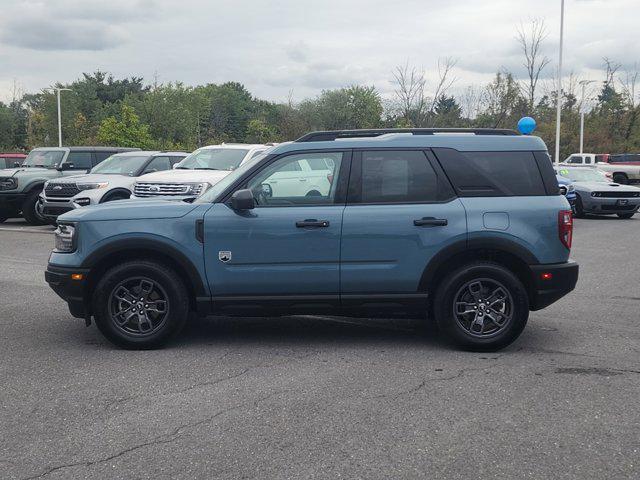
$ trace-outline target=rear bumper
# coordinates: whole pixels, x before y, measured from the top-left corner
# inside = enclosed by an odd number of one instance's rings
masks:
[[[89,271],[88,269],[82,269],[56,266],[49,264],[45,272],[45,280],[58,296],[67,302],[71,314],[77,318],[85,318],[88,312],[84,298],[84,289],[86,276]],[[83,274],[83,280],[72,280],[71,274]]]
[[[579,267],[577,263],[572,261],[558,264],[536,265],[530,266],[532,277],[532,288],[530,294],[530,310],[539,310],[546,307],[566,295],[574,289],[578,279]],[[550,273],[550,277],[542,275]]]

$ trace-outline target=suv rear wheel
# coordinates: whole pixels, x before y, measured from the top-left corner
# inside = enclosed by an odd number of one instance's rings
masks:
[[[97,326],[107,339],[121,347],[131,349],[148,349],[160,347],[181,331],[185,324],[189,313],[189,301],[187,289],[176,272],[162,264],[150,261],[131,261],[117,266],[107,271],[96,286],[93,297],[93,310]]]
[[[446,276],[437,291],[434,301],[434,314],[439,327],[448,340],[460,346],[471,350],[484,351],[498,350],[507,346],[519,336],[527,323],[529,313],[528,296],[523,284],[512,272],[501,265],[491,262],[478,262],[461,267]]]

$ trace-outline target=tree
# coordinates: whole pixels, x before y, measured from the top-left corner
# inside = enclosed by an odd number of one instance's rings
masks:
[[[141,123],[133,107],[122,103],[119,120],[114,115],[103,120],[100,125],[98,131],[98,141],[103,144],[125,147],[135,147],[145,149],[151,148],[152,140],[149,130],[149,126]]]
[[[548,37],[545,24],[544,19],[533,19],[527,27],[521,23],[517,30],[517,34],[516,38],[520,46],[525,59],[523,66],[526,68],[528,78],[525,93],[528,99],[528,108],[530,113],[533,113],[536,96],[536,90],[540,76],[545,67],[550,63],[550,59],[541,52],[542,42]]]

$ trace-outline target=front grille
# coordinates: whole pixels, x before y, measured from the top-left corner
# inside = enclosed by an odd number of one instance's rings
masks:
[[[75,183],[63,183],[61,182],[57,183],[49,182],[45,189],[45,195],[48,197],[72,197],[80,192]]]
[[[592,193],[592,196],[600,198],[631,198],[640,197],[640,191],[636,192],[614,191],[608,191],[606,192],[598,191]]]
[[[134,187],[134,195],[138,197],[167,196],[172,196],[193,195],[198,196],[201,192],[201,185],[196,186],[191,192],[191,185],[176,183],[136,183]]]
[[[62,214],[72,210],[72,208],[60,207],[51,207],[45,206],[43,209],[43,214],[49,216],[57,216],[62,215]]]

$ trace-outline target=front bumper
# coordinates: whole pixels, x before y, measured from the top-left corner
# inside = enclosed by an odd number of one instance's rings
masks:
[[[88,314],[88,309],[85,301],[84,294],[86,279],[89,270],[69,267],[62,267],[49,264],[45,272],[45,280],[58,296],[67,302],[71,314],[77,318],[86,318]],[[83,274],[82,280],[73,280],[71,274]]]
[[[27,193],[21,193],[15,192],[11,193],[2,191],[0,194],[0,212],[3,216],[7,216],[18,215],[22,208],[22,206],[27,197]]]
[[[636,198],[614,198],[590,197],[590,196],[583,200],[583,208],[585,212],[597,214],[605,214],[626,213],[635,212],[640,205],[640,199]]]
[[[76,204],[73,201],[75,197],[59,197],[61,198],[48,197],[41,195],[42,207],[42,215],[47,218],[55,220],[58,216],[80,207]]]
[[[534,265],[530,265],[532,278],[530,297],[530,310],[539,310],[548,306],[567,294],[574,289],[578,279],[579,267],[577,263],[572,261],[558,264]]]

